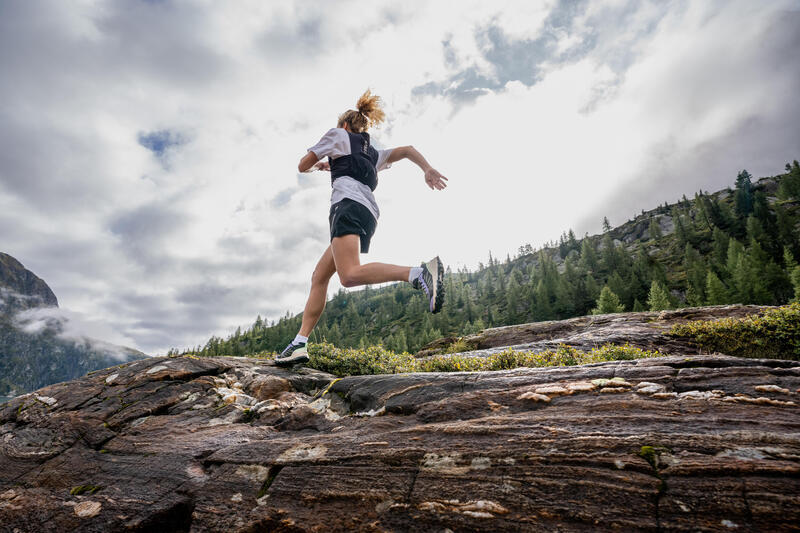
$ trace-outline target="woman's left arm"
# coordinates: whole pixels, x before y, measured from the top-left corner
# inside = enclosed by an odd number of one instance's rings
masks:
[[[431,189],[440,190],[444,189],[448,185],[445,183],[447,179],[431,166],[423,156],[411,145],[394,148],[388,158],[386,163],[392,163],[404,159],[408,159],[417,165],[424,173],[426,183]]]

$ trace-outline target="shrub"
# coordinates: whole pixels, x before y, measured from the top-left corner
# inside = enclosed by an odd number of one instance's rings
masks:
[[[464,352],[476,349],[471,344],[466,342],[464,338],[459,338],[452,343],[444,349],[442,353],[449,354]]]
[[[671,335],[690,337],[703,348],[712,351],[717,351],[730,355],[744,357],[788,359],[796,360],[800,359],[800,303],[793,303],[786,306],[768,310],[759,315],[752,315],[742,318],[729,318],[707,321],[696,321],[674,326],[670,331]]]
[[[362,349],[338,348],[328,343],[309,345],[310,367],[340,376],[355,375],[400,373],[405,372],[432,372],[487,371],[504,370],[522,367],[542,367],[565,366],[615,360],[626,360],[662,356],[658,351],[649,351],[627,345],[604,345],[586,352],[570,346],[562,345],[555,349],[542,352],[516,351],[510,348],[486,357],[480,357],[460,355],[438,355],[425,359],[415,359],[411,354],[404,352],[399,354],[388,350],[379,345]]]
[[[308,346],[310,360],[307,366],[340,376],[374,374],[387,374],[414,371],[415,359],[409,352],[396,353],[386,349],[382,346],[371,346],[364,348],[338,348],[329,343],[309,344]]]

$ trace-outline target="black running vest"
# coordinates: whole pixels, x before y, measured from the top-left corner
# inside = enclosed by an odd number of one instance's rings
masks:
[[[346,132],[350,136],[351,153],[334,159],[329,158],[331,177],[332,182],[339,177],[348,176],[368,186],[373,192],[377,185],[377,172],[376,167],[379,155],[376,149],[371,146],[369,134],[365,132],[358,133]]]

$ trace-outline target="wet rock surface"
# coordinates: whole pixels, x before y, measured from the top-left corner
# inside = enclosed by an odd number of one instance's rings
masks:
[[[537,531],[623,530],[628,531],[793,531],[800,521],[800,362],[695,355],[603,363],[583,366],[494,372],[335,377],[314,370],[286,371],[263,361],[240,358],[153,358],[99,371],[75,381],[49,386],[0,406],[0,531]]]

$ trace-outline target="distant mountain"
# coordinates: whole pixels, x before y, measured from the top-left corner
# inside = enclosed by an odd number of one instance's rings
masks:
[[[0,313],[11,314],[15,312],[36,307],[58,307],[58,302],[56,296],[47,284],[32,272],[26,269],[20,262],[10,255],[0,252]]]
[[[143,352],[86,337],[65,337],[67,319],[58,315],[57,311],[37,314],[38,310],[46,311],[58,309],[58,300],[46,282],[27,269],[14,257],[0,252],[0,400],[51,384],[77,378],[91,371],[147,357]]]

